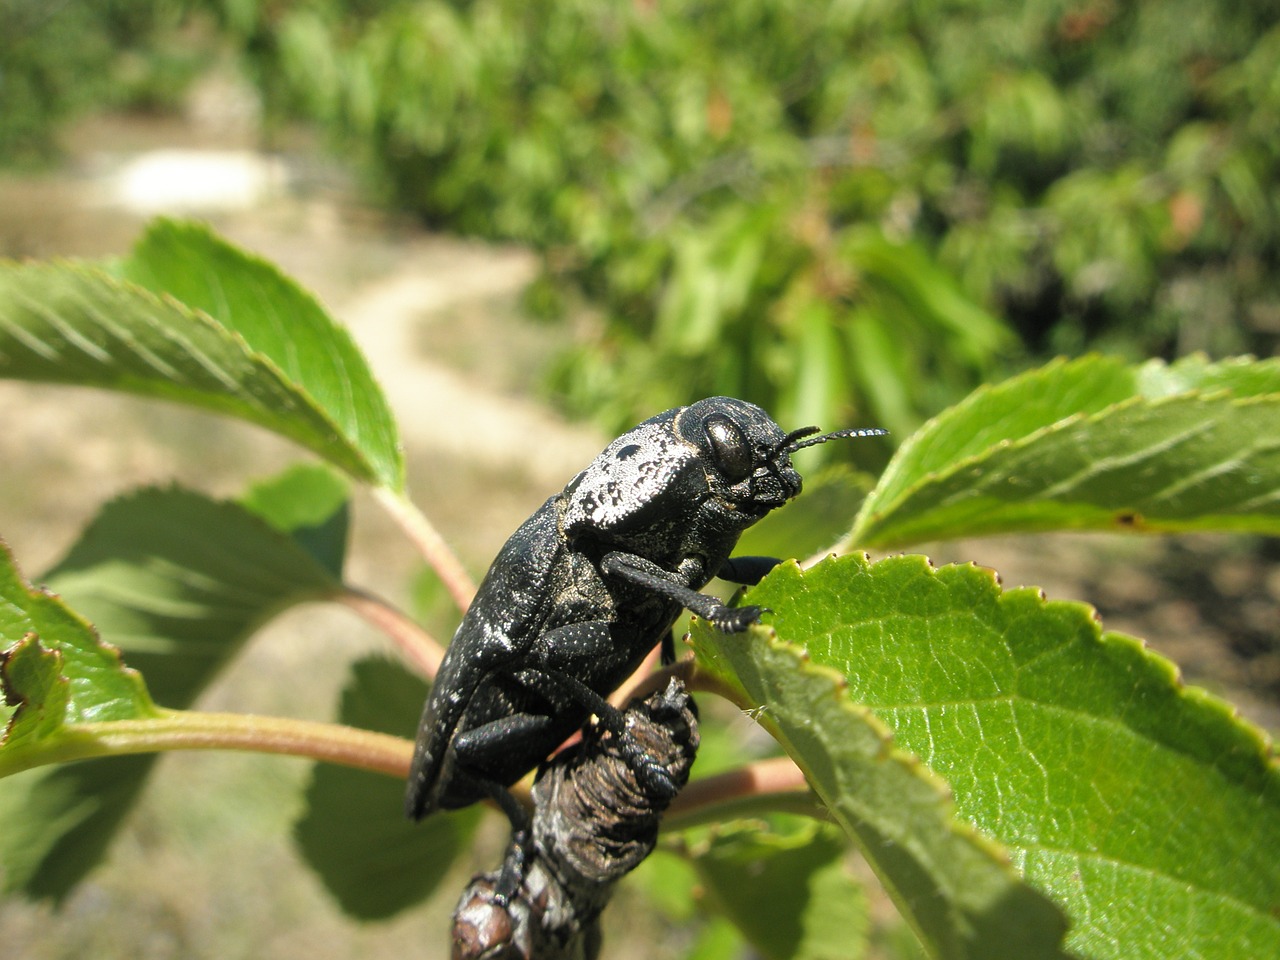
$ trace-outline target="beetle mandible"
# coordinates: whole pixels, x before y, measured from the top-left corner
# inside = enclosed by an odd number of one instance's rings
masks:
[[[768,557],[729,557],[743,531],[800,493],[802,482],[789,457],[795,450],[837,438],[883,434],[881,430],[848,430],[816,436],[817,426],[785,433],[760,407],[734,398],[714,397],[661,413],[617,438],[588,466],[522,524],[497,555],[448,648],[423,710],[406,795],[406,813],[413,819],[492,797],[511,818],[517,848],[528,831],[527,814],[507,790],[592,717],[621,735],[622,714],[606,700],[659,642],[665,663],[675,659],[670,629],[684,607],[727,633],[742,631],[761,617],[759,606],[730,607],[698,591],[715,576],[742,584],[755,584],[779,561]],[[660,777],[639,754],[631,758],[640,774]]]

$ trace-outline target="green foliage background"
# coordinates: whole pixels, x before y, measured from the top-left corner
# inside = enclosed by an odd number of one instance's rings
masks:
[[[0,0],[0,154],[8,163],[47,153],[56,121],[88,106],[166,102],[196,61],[168,41],[178,32],[213,25],[241,53],[274,123],[300,118],[319,124],[339,150],[360,162],[383,201],[435,227],[526,244],[540,251],[545,272],[526,298],[536,316],[579,324],[582,333],[548,382],[561,402],[617,428],[670,404],[715,392],[755,398],[786,424],[876,422],[902,436],[969,389],[1036,354],[1099,348],[1130,357],[1274,350],[1280,323],[1277,277],[1280,19],[1270,3],[952,2],[807,4],[786,0],[717,5],[677,0],[456,0],[148,0],[144,3]],[[1052,369],[976,395],[915,436],[855,523],[853,540],[889,544],[974,529],[976,514],[1000,528],[1276,529],[1259,476],[1274,477],[1271,410],[1252,395],[1208,395],[1225,373],[1200,361],[1136,371],[1115,360]],[[193,274],[143,247],[113,275],[69,266],[6,272],[7,289],[62,316],[101,349],[81,355],[44,327],[37,342],[59,345],[56,375],[33,364],[31,378],[90,382],[88,356],[111,359],[104,384],[230,411],[288,434],[358,477],[394,491],[404,482],[396,445],[380,406],[335,407],[348,351],[337,351],[338,370],[288,366],[267,322],[277,308],[328,332],[307,295],[282,282],[259,327],[223,337],[194,312],[209,305],[198,285],[182,288],[181,304],[155,295]],[[193,384],[157,364],[123,372],[125,352],[104,348],[192,320],[191,357],[212,358],[214,379]],[[1066,512],[1041,490],[1027,509],[1008,482],[1076,452],[1087,464],[1051,492],[1079,498]],[[61,694],[52,652],[23,639],[11,664],[56,708]],[[1039,423],[1039,377],[1082,381],[1072,406]],[[151,241],[199,246],[195,262],[218,266],[214,240],[169,224]],[[348,800],[348,780],[318,773],[308,793],[313,811]],[[322,875],[329,821],[315,815],[296,836]],[[99,822],[117,817],[146,770],[118,766],[117,801],[91,813]],[[774,713],[820,688],[807,672],[767,706]],[[1183,502],[1199,481],[1224,474],[1226,500]],[[1150,476],[1172,477],[1170,495],[1113,503],[1115,491],[1149,493]],[[32,860],[33,889],[58,889],[77,878],[43,874]],[[794,843],[806,868],[822,858],[821,842]],[[9,318],[29,334],[44,312],[22,309]],[[336,892],[365,905],[371,892],[357,881]],[[946,448],[947,437],[991,439],[983,448]],[[1025,445],[991,405],[1027,426]],[[978,465],[990,482],[979,488],[958,471]],[[241,277],[262,277],[266,268],[233,259]],[[1167,788],[1137,810],[1182,799]],[[741,854],[729,846],[709,853],[731,866]],[[789,870],[790,841],[768,854]],[[70,795],[53,775],[37,788]],[[922,513],[936,525],[903,526]],[[702,880],[715,887],[715,859]]]
[[[90,105],[170,103],[202,60],[199,45],[174,36],[213,33],[232,45],[261,93],[269,128],[299,117],[320,126],[341,154],[359,162],[375,195],[437,228],[528,244],[540,251],[545,271],[526,298],[535,316],[577,322],[580,335],[547,377],[548,392],[569,409],[620,429],[653,410],[716,392],[753,398],[787,423],[873,421],[901,436],[979,383],[1039,355],[1098,349],[1137,357],[1273,352],[1280,332],[1280,202],[1277,198],[1280,18],[1270,2],[949,2],[748,0],[730,5],[674,0],[148,0],[144,3],[0,0],[0,154],[8,163],[48,153],[56,121]]]
[[[191,7],[188,0],[0,0],[0,165],[30,164],[46,160],[54,153],[58,125],[86,109],[109,107],[158,108],[174,106],[199,68],[208,63],[203,48],[173,41]]]
[[[528,295],[535,312],[556,318],[585,303],[598,320],[563,359],[550,384],[567,405],[621,427],[652,410],[712,392],[746,396],[765,404],[784,422],[844,423],[857,414],[903,433],[1026,350],[1051,353],[1100,348],[1133,356],[1272,351],[1280,328],[1277,294],[1280,89],[1280,29],[1274,4],[1258,2],[913,2],[753,0],[729,5],[677,0],[514,0],[369,2],[365,0],[207,0],[243,49],[271,110],[318,120],[342,151],[361,160],[387,202],[442,228],[531,244],[543,253],[545,276]]]

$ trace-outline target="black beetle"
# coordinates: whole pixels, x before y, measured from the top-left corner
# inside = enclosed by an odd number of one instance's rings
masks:
[[[849,430],[814,437],[816,426],[786,433],[757,405],[719,396],[659,414],[616,439],[560,493],[550,498],[514,533],[493,562],[446,653],[422,714],[406,796],[406,813],[412,819],[493,797],[512,820],[517,848],[528,829],[527,814],[506,789],[540,763],[593,715],[621,735],[621,713],[606,700],[659,642],[666,662],[675,658],[670,629],[683,607],[730,633],[745,630],[763,612],[757,607],[730,607],[698,591],[714,577],[752,585],[779,561],[767,557],[729,557],[743,530],[800,493],[802,482],[789,457],[800,448],[842,437],[878,435],[878,430]],[[632,758],[640,775],[662,778],[638,750]],[[501,892],[509,894],[519,879],[508,877]]]

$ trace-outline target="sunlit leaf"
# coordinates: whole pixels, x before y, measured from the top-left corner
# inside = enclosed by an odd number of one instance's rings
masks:
[[[19,572],[6,546],[0,544],[0,650],[5,651],[4,688],[5,701],[18,709],[10,719],[15,741],[4,741],[0,756],[10,757],[17,749],[30,747],[61,735],[66,724],[147,717],[156,711],[140,675],[122,664],[119,651],[101,640],[93,627],[55,595],[30,585]],[[38,723],[24,715],[29,711],[40,715]]]
[[[144,490],[108,504],[45,580],[125,653],[131,666],[142,670],[156,699],[169,707],[188,707],[261,623],[291,604],[335,593],[345,548],[346,486],[322,467],[299,467],[257,485],[246,498],[254,510],[177,488]],[[60,901],[97,864],[147,780],[154,756],[107,757],[90,763],[36,769],[0,782],[0,809],[41,810],[40,817],[17,817],[0,835],[7,888]],[[45,651],[46,674],[54,668],[46,664],[61,655]],[[69,683],[57,675],[52,693]],[[18,665],[35,655],[22,652]]]
[[[5,703],[14,708],[0,743],[0,775],[23,769],[42,756],[54,755],[74,732],[74,723],[151,717],[157,713],[138,674],[122,665],[118,651],[102,643],[89,625],[55,597],[24,582],[6,549],[0,544],[0,685]],[[92,797],[81,786],[89,769],[83,765],[21,772],[0,781],[0,883],[5,891],[23,889],[34,895],[60,896],[87,869],[81,857],[96,862],[111,833],[100,828],[118,821],[141,783],[139,758],[124,758],[102,778],[95,774]]]
[[[1065,957],[1058,945],[1067,923],[1049,901],[1021,882],[1002,852],[957,818],[943,784],[890,743],[888,730],[869,713],[843,698],[838,675],[806,664],[799,650],[770,637],[766,630],[752,630],[749,643],[695,627],[700,655],[716,674],[741,686],[741,700],[782,743],[836,819],[861,848],[900,907],[941,958],[1031,959]]]
[[[335,423],[340,440],[365,462],[375,480],[396,490],[403,485],[403,465],[395,423],[388,405],[365,360],[346,329],[336,323],[313,296],[271,264],[228,243],[201,224],[160,219],[154,222],[119,268],[127,279],[209,316],[242,339],[252,352],[268,359],[282,375]]]
[[[859,545],[887,547],[926,540],[1007,532],[1059,529],[1150,530],[1229,530],[1280,533],[1280,361],[1231,361],[1214,365],[1194,357],[1170,367],[1155,363],[1134,367],[1113,359],[1093,357],[1070,363],[1056,363],[993,387],[984,387],[924,426],[902,446],[863,506],[850,537]]]
[[[82,263],[16,264],[0,262],[0,377],[114,389],[182,402],[248,420],[300,443],[358,479],[400,490],[403,470],[393,424],[381,394],[349,338],[308,296],[269,266],[212,237],[205,229],[160,223],[144,239],[134,257],[123,262],[124,273],[156,287],[155,291]],[[190,295],[195,303],[180,302],[174,295]]]
[[[6,636],[6,646],[0,653],[0,673],[5,705],[13,709],[7,712],[5,729],[0,744],[11,753],[29,745],[36,745],[56,734],[64,722],[70,694],[70,683],[62,673],[62,657],[58,652],[44,648],[33,632],[11,643]]]
[[[941,956],[1040,956],[1016,937],[1010,910],[1025,916],[1012,887],[1001,893],[972,853],[967,880],[958,879],[964,861],[942,855],[951,803],[922,804],[884,745],[858,763],[853,746],[859,725],[875,730],[867,711],[892,730],[894,747],[911,751],[950,784],[955,807],[951,844],[968,824],[1002,844],[1031,885],[1058,903],[1072,920],[1068,946],[1081,957],[1133,960],[1181,955],[1224,960],[1280,953],[1280,921],[1272,909],[1280,897],[1280,772],[1261,736],[1207,694],[1182,687],[1173,668],[1129,638],[1102,632],[1091,609],[1080,604],[1048,602],[1034,589],[1001,592],[991,573],[970,566],[933,569],[922,557],[894,557],[876,564],[850,556],[804,571],[783,566],[749,594],[750,601],[772,607],[776,641],[763,632],[745,647],[704,629],[698,642],[713,644],[718,667],[732,673],[843,825],[854,836]]]

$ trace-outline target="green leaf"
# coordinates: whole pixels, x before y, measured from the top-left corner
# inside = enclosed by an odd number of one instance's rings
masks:
[[[379,484],[399,491],[403,486],[403,464],[395,422],[384,395],[349,333],[307,292],[269,263],[232,246],[200,223],[156,219],[121,266],[124,277],[154,292],[172,297],[188,307],[199,310],[242,338],[251,350],[269,360],[336,424],[341,437],[369,466]]]
[[[1226,530],[1280,533],[1280,361],[1235,360],[1213,365],[1195,356],[1170,367],[1154,362],[1136,368],[1112,359],[1093,357],[1069,363],[1058,362],[995,387],[984,387],[925,425],[902,446],[860,511],[850,541],[881,548],[928,540],[1009,532],[1059,529]]]
[[[250,634],[272,616],[293,604],[334,595],[342,589],[333,572],[301,543],[235,502],[221,502],[181,488],[150,488],[108,503],[67,555],[44,579],[96,624],[104,637],[126,650],[130,663],[143,671],[156,699],[168,706],[185,709]],[[310,474],[292,473],[278,480],[277,493],[292,488],[305,501]],[[345,517],[345,503],[329,516]]]
[[[281,532],[286,534],[335,580],[341,579],[347,544],[350,519],[349,488],[342,478],[321,465],[295,464],[279,474],[252,485],[239,499],[240,504]]]
[[[744,635],[727,636],[697,620],[693,632],[701,665],[737,689],[738,705],[752,711],[802,769],[838,824],[856,841],[905,916],[938,957],[947,960],[1064,960],[1059,945],[1066,925],[1061,913],[1048,900],[1022,882],[1003,851],[958,819],[944,785],[913,757],[891,746],[889,730],[868,710],[849,701],[838,673],[810,664],[801,650],[779,639],[772,631],[757,626]],[[808,595],[784,594],[777,601],[766,587],[781,579],[775,570],[750,596],[768,595],[774,609],[800,610]],[[794,563],[778,569],[791,572]]]
[[[67,724],[150,717],[157,711],[138,672],[124,667],[118,650],[101,641],[91,626],[53,594],[33,587],[22,578],[7,548],[0,542],[0,643],[4,652],[4,699],[18,708],[10,719],[10,731],[0,748],[0,757],[58,738]]]
[[[98,760],[29,770],[0,781],[0,861],[4,866],[1,889],[60,902],[102,858],[119,825],[140,794],[155,759],[152,755],[109,757]]]
[[[695,850],[693,861],[714,901],[766,960],[855,960],[865,954],[867,923],[866,903],[860,886],[849,873],[847,865],[847,840],[836,827],[812,823],[797,831],[786,834],[764,830],[758,825],[730,827],[713,835],[704,848]]]
[[[64,723],[70,692],[70,683],[62,673],[62,656],[57,652],[43,648],[34,633],[29,633],[0,652],[0,681],[6,705],[14,708],[8,717],[4,734],[0,744],[11,752],[29,745],[36,745],[55,734]]]
[[[89,615],[106,638],[125,649],[132,667],[141,668],[156,699],[173,707],[188,707],[263,621],[289,605],[337,592],[344,550],[347,510],[345,485],[322,467],[300,467],[256,486],[246,498],[255,511],[180,489],[147,489],[108,504],[45,580],[79,610]],[[114,833],[144,786],[156,758],[148,755],[107,758],[71,766],[33,770],[0,782],[0,809],[41,810],[41,815],[14,818],[0,835],[0,857],[6,864],[5,887],[61,901],[100,860]]]
[[[145,718],[158,714],[137,673],[122,666],[118,652],[100,641],[92,628],[52,595],[33,588],[22,579],[7,550],[0,543],[0,681],[6,703],[15,708],[0,743],[0,773],[24,769],[42,755],[56,754],[76,722]],[[116,819],[128,805],[115,804],[117,788],[136,791],[136,776],[98,789],[98,797],[86,799],[76,784],[88,769],[82,765],[51,773],[43,769],[0,780],[0,861],[3,865],[2,886],[5,891],[23,889],[37,895],[59,895],[65,874],[84,872],[80,855],[90,853],[90,864],[98,860],[104,840],[99,840],[99,804],[114,806]],[[116,770],[138,763],[136,758],[126,758]]]
[[[872,484],[870,476],[840,464],[833,464],[805,476],[803,494],[783,509],[773,511],[747,530],[740,540],[735,554],[785,557],[804,557],[831,545],[843,530],[848,530],[859,501],[866,496]]]
[[[1101,631],[1092,610],[1081,604],[1048,602],[1035,589],[1000,590],[992,574],[969,565],[934,569],[922,557],[896,557],[874,564],[848,556],[801,572],[794,564],[778,569],[749,598],[772,608],[778,636],[805,649],[809,667],[791,659],[792,675],[830,669],[843,677],[845,711],[869,710],[892,729],[895,745],[914,752],[950,784],[958,816],[1005,846],[1030,883],[1060,904],[1074,922],[1067,945],[1079,956],[1111,960],[1196,956],[1207,960],[1280,955],[1280,861],[1280,771],[1262,735],[1238,719],[1226,704],[1180,682],[1174,667],[1129,638]],[[875,781],[833,781],[824,768],[830,733],[816,713],[811,731],[793,729],[800,705],[770,689],[790,690],[798,678],[781,674],[783,660],[757,680],[766,716],[784,729],[784,744],[814,778],[814,785],[840,817],[847,803],[870,803],[880,791]],[[723,653],[749,662],[774,661],[786,645],[761,640],[748,651]],[[878,799],[906,806],[890,794]]]
[[[307,810],[295,826],[295,839],[304,857],[347,913],[362,919],[385,919],[427,897],[441,882],[460,853],[468,847],[482,811],[477,807],[433,816],[416,825],[403,816],[404,782],[344,767],[316,765],[306,796]],[[378,657],[357,662],[341,699],[340,720],[347,725],[401,735],[415,728],[427,690],[426,684],[399,665]]]
[[[348,336],[308,297],[269,266],[238,251],[199,228],[160,223],[122,267],[126,276],[156,286],[155,291],[81,263],[24,264],[0,263],[0,377],[115,389],[181,402],[248,420],[296,441],[358,479],[401,490],[404,469],[393,424],[382,397]],[[168,293],[168,285],[197,301],[188,305]],[[174,272],[190,275],[185,285],[176,281]]]

